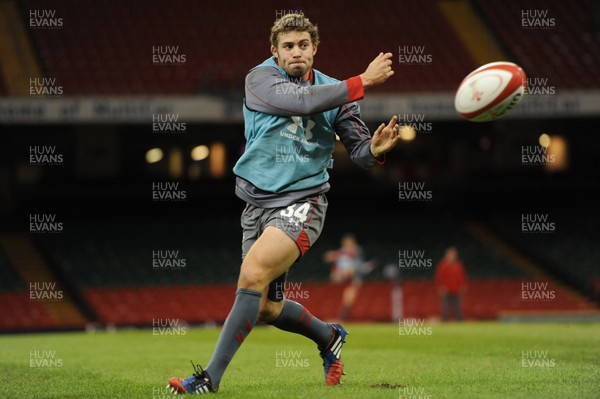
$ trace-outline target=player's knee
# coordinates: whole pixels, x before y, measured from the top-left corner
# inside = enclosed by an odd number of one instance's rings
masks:
[[[261,306],[259,310],[259,315],[258,317],[259,321],[267,323],[271,322],[277,318],[280,314],[283,307],[283,301],[279,302],[265,301]]]
[[[256,268],[248,266],[243,266],[241,269],[239,278],[238,283],[238,288],[252,289],[258,291],[263,291],[267,286],[269,282],[265,277],[265,273]]]

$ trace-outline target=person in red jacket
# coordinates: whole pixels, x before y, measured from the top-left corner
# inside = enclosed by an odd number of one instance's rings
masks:
[[[441,300],[441,313],[443,321],[448,321],[450,317],[450,312],[454,311],[454,318],[459,321],[463,320],[462,307],[462,299],[467,289],[468,277],[463,262],[459,257],[456,247],[451,246],[446,249],[444,257],[440,260],[436,266],[435,279],[436,288]]]

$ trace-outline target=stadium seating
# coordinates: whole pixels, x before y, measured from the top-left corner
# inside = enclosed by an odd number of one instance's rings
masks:
[[[86,298],[96,311],[103,324],[143,326],[151,324],[153,320],[164,318],[176,318],[191,323],[205,323],[216,322],[220,323],[224,321],[231,307],[235,294],[235,285],[229,284],[212,285],[206,284],[202,285],[184,285],[153,287],[90,289],[86,291]]]
[[[525,311],[534,310],[540,313],[551,311],[592,310],[596,308],[589,303],[580,301],[560,291],[558,287],[549,285],[549,290],[556,290],[556,300],[543,302],[522,300],[522,280],[512,279],[483,279],[471,282],[463,302],[463,311],[466,319],[473,320],[495,320],[501,312],[512,311]],[[426,280],[407,281],[402,284],[403,306],[404,318],[432,319],[440,318],[440,303],[433,282]],[[368,317],[373,310],[370,306],[371,295],[378,299],[380,306],[388,306],[388,310],[380,312],[376,310],[377,317],[381,317],[385,320],[389,319],[389,290],[378,284],[369,287],[362,291],[358,302],[351,315],[354,318]]]
[[[69,232],[59,236],[42,237],[39,241],[59,264],[66,274],[73,276],[76,284],[85,287],[93,287],[204,283],[230,283],[236,281],[240,260],[238,236],[242,232],[235,217],[223,217],[214,223],[191,219],[174,223],[158,220],[124,222],[106,221],[72,225]],[[380,268],[368,279],[381,279],[383,266],[390,264],[398,265],[399,251],[423,251],[423,259],[429,259],[432,267],[404,270],[406,279],[433,278],[433,266],[441,257],[446,247],[452,244],[460,248],[469,273],[475,278],[512,277],[516,278],[527,277],[527,273],[493,250],[482,245],[465,227],[458,219],[424,213],[401,216],[401,226],[392,223],[382,226],[368,223],[369,216],[361,216],[339,223],[331,223],[324,234],[298,267],[293,267],[289,277],[304,281],[321,281],[329,279],[329,267],[323,263],[322,256],[326,250],[337,248],[339,239],[345,231],[355,231],[364,249],[367,260],[375,258]],[[176,250],[177,254],[170,257],[185,260],[186,266],[178,270],[153,267],[153,251]],[[121,240],[115,235],[117,231],[124,236]],[[85,270],[81,270],[81,264],[85,264]]]
[[[40,303],[30,299],[28,290],[19,292],[0,292],[0,300],[3,310],[0,316],[0,331],[23,331],[51,329],[56,327],[56,323],[48,314]]]
[[[600,276],[598,265],[600,261],[600,251],[597,245],[600,239],[596,227],[599,222],[595,216],[588,212],[572,210],[568,212],[563,211],[546,214],[549,223],[553,223],[554,230],[547,233],[522,233],[519,214],[497,216],[491,222],[492,227],[505,237],[514,245],[519,247],[526,253],[543,265],[550,273],[580,289],[591,297],[597,296],[599,292],[595,285]]]
[[[0,244],[0,302],[2,305],[2,312],[0,312],[0,331],[16,331],[33,330],[56,327],[56,323],[45,310],[41,303],[30,299],[29,288],[12,266]]]
[[[3,76],[0,73],[0,96],[6,96],[8,93],[8,91],[5,84]]]
[[[486,246],[468,230],[463,220],[457,217],[430,211],[408,212],[397,216],[396,222],[382,223],[373,223],[369,220],[386,220],[385,214],[380,215],[373,209],[371,215],[355,215],[351,218],[344,218],[343,222],[327,224],[327,233],[319,239],[317,251],[309,252],[300,267],[291,269],[290,275],[302,281],[321,280],[327,279],[329,270],[323,267],[322,255],[325,250],[338,248],[340,236],[349,231],[355,233],[364,250],[366,260],[375,259],[379,267],[373,273],[366,277],[369,280],[380,280],[384,278],[383,269],[386,265],[399,265],[399,252],[423,251],[422,258],[430,261],[431,267],[401,269],[402,279],[433,279],[433,267],[442,256],[447,246],[454,245],[458,248],[470,276],[475,279],[490,278],[522,278],[529,277],[528,273],[491,248]]]
[[[112,219],[67,221],[69,228],[59,235],[39,235],[35,241],[68,285],[78,290],[76,297],[83,298],[101,324],[121,326],[148,326],[156,319],[175,318],[190,323],[220,323],[225,319],[232,303],[239,266],[239,228],[237,218],[214,215],[198,219],[193,216],[187,219],[166,219],[153,218],[142,221]],[[522,283],[536,280],[535,276],[521,268],[503,253],[480,241],[459,217],[428,212],[410,212],[399,217],[400,223],[369,224],[367,215],[341,220],[339,214],[332,213],[326,233],[300,263],[291,268],[289,282],[298,284],[291,290],[301,291],[298,300],[325,319],[335,319],[339,312],[343,286],[328,283],[329,267],[321,258],[326,250],[337,248],[342,233],[355,230],[368,258],[377,260],[378,268],[364,280],[357,303],[350,315],[352,321],[390,321],[392,305],[391,292],[394,283],[386,278],[383,269],[387,264],[398,268],[398,250],[423,250],[425,258],[431,259],[432,268],[401,270],[400,281],[403,294],[404,317],[427,319],[439,317],[439,302],[433,282],[434,265],[448,244],[454,244],[459,248],[470,278],[469,290],[464,303],[465,318],[478,320],[495,319],[502,311],[532,311],[589,310],[595,307],[551,281],[548,288],[557,292],[554,301],[527,301],[522,298]],[[30,300],[6,258],[0,253],[3,286],[0,295],[2,300],[12,305],[0,316],[0,331],[52,328],[57,325],[39,303]],[[155,268],[153,264],[154,250],[171,251],[171,259],[185,259],[185,267]],[[554,246],[571,245],[571,241],[557,242]],[[594,248],[590,243],[581,243],[582,247]],[[6,281],[13,281],[12,286],[6,286]],[[571,253],[563,248],[561,253]]]
[[[600,87],[600,76],[597,72],[600,68],[600,28],[594,25],[594,17],[590,1],[580,0],[566,2],[553,0],[533,0],[526,3],[515,0],[498,2],[483,0],[475,0],[474,3],[490,27],[506,48],[531,78],[548,79],[547,85],[558,89],[584,89],[592,87]],[[529,17],[530,21],[539,20],[547,20],[549,25],[553,21],[555,25],[537,29],[532,22],[529,27],[527,22],[523,25],[522,11],[528,10],[545,16]]]
[[[134,220],[127,222],[115,220],[92,221],[88,223],[70,223],[70,230],[59,236],[40,237],[39,243],[75,285],[83,288],[98,287],[124,287],[178,284],[202,284],[235,282],[240,262],[239,223],[233,218],[224,218],[209,222],[192,218],[175,222],[171,220],[150,219]],[[174,266],[161,267],[157,259],[161,256],[172,261]],[[162,255],[155,255],[159,250]]]
[[[67,0],[62,2],[19,0],[24,24],[28,24],[29,9],[55,10],[57,16],[63,18],[64,26],[57,30],[31,29],[32,40],[46,75],[58,79],[67,95],[178,94],[241,92],[246,71],[270,55],[268,42],[269,28],[278,15],[300,9],[320,26],[321,44],[314,67],[325,73],[342,79],[359,74],[379,51],[386,50],[398,55],[400,46],[421,48],[422,54],[431,56],[431,63],[420,65],[395,64],[397,75],[376,90],[384,92],[453,91],[463,76],[478,66],[440,11],[435,0],[398,2],[385,0],[377,8],[361,11],[361,21],[356,21],[355,7],[349,1],[333,0],[324,8],[317,1],[305,2],[294,8],[273,0],[262,1],[261,7],[251,7],[239,0],[193,2],[160,0],[152,3],[136,0],[123,4],[117,3]],[[522,5],[518,1],[498,2],[477,0],[472,3],[502,46],[534,78],[548,78],[547,85],[566,89],[596,87],[600,86],[600,78],[596,72],[600,66],[600,38],[587,2],[533,1],[527,4],[528,9],[550,12],[548,17],[557,19],[554,29],[523,29],[521,15]],[[185,62],[175,65],[158,65],[152,61],[155,46],[178,46],[177,54],[185,56]],[[380,45],[377,49],[372,48],[373,39]],[[380,23],[391,19],[392,23]]]
[[[69,229],[61,235],[39,237],[38,242],[73,285],[78,287],[102,323],[118,325],[147,325],[157,318],[175,317],[190,323],[223,322],[232,303],[240,263],[239,244],[239,227],[237,217],[231,215],[169,220],[155,218],[142,221],[97,220],[69,222]],[[298,283],[304,295],[301,301],[325,318],[335,318],[339,310],[342,287],[328,283],[329,267],[321,258],[326,250],[337,248],[341,235],[347,231],[355,231],[365,250],[366,259],[376,259],[378,268],[365,279],[359,301],[351,316],[353,320],[389,320],[391,312],[391,281],[386,279],[383,269],[387,264],[398,268],[398,250],[423,250],[425,259],[430,259],[431,268],[401,270],[401,283],[404,290],[406,316],[428,318],[439,315],[439,305],[433,281],[434,265],[449,244],[459,247],[472,283],[464,309],[468,318],[494,319],[501,310],[554,309],[570,309],[589,306],[567,296],[546,304],[532,304],[519,300],[521,282],[534,280],[534,276],[517,266],[513,261],[477,239],[459,217],[428,212],[412,212],[399,217],[400,223],[368,224],[373,214],[340,219],[340,214],[331,213],[327,231],[299,264],[293,266],[289,274],[289,281]],[[153,268],[153,254],[155,250],[179,251],[170,255],[172,259],[185,259],[185,267]]]
[[[22,291],[28,288],[25,283],[14,269],[11,264],[7,256],[0,245],[0,292],[5,291]]]
[[[89,289],[85,295],[96,311],[104,324],[146,326],[161,318],[177,318],[191,324],[202,323],[223,323],[234,301],[235,284],[201,285],[150,287]],[[559,287],[549,285],[548,289],[557,292],[554,301],[527,301],[522,298],[522,281],[502,279],[472,281],[464,301],[464,314],[468,320],[495,320],[501,312],[534,310],[538,312],[595,310],[594,306],[562,292]],[[357,301],[349,316],[350,320],[359,322],[368,321],[385,322],[392,321],[392,283],[388,281],[369,281],[362,284]],[[343,286],[330,284],[326,282],[302,282],[297,289],[292,289],[292,296],[325,320],[334,320],[339,316]],[[439,319],[440,305],[433,282],[429,280],[411,280],[402,282],[403,314],[405,318]]]
[[[319,25],[322,44],[314,66],[326,74],[344,79],[362,72],[379,51],[386,50],[397,54],[399,46],[423,46],[423,53],[432,57],[431,65],[403,66],[398,70],[398,76],[377,90],[390,91],[452,90],[467,71],[472,70],[475,65],[437,8],[434,0],[402,2],[386,1],[380,7],[364,12],[362,21],[356,21],[355,10],[348,1],[334,0],[324,8],[317,2],[304,2],[300,8],[289,7],[273,0],[263,1],[260,7],[251,7],[241,1],[206,1],[200,2],[156,1],[151,4],[140,0],[121,3],[67,0],[61,2],[20,0],[24,23],[30,9],[53,9],[64,21],[63,29],[52,30],[32,30],[32,37],[47,75],[58,79],[67,95],[146,94],[191,94],[201,92],[242,91],[244,77],[249,68],[261,62],[270,55],[268,37],[270,28],[277,15],[296,9],[301,10]],[[178,54],[185,54],[186,61],[180,65],[154,65],[152,52],[154,46],[178,46]],[[381,24],[380,20],[393,18],[394,23]],[[371,48],[375,37],[380,44],[378,48]]]

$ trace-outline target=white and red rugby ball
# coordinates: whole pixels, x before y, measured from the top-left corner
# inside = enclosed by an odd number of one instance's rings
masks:
[[[460,84],[455,95],[455,110],[464,118],[473,122],[485,122],[498,119],[520,102],[524,95],[527,83],[526,75],[522,68],[516,64],[504,61],[499,61],[486,64],[476,69],[466,76]]]

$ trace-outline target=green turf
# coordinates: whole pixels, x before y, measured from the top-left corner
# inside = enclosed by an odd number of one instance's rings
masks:
[[[315,345],[303,337],[262,326],[256,327],[233,360],[221,384],[217,398],[407,398],[600,398],[600,324],[552,324],[451,323],[430,325],[431,329],[422,329],[422,335],[401,335],[397,324],[364,324],[346,325],[350,333],[343,352],[346,374],[343,386],[325,387],[321,363]],[[217,338],[219,329],[188,328],[179,336],[154,336],[151,329],[122,331],[114,333],[67,333],[0,336],[0,398],[127,398],[162,399],[170,396],[163,390],[170,375],[186,376],[192,373],[190,359],[206,365]],[[536,356],[528,359],[532,367],[523,367],[523,352]],[[32,353],[41,355],[37,364],[45,367],[32,367]]]

